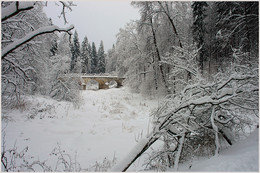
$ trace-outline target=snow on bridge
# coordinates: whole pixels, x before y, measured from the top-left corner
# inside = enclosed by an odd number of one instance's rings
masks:
[[[113,81],[115,81],[117,83],[117,87],[123,86],[122,85],[122,83],[125,78],[121,78],[116,76],[81,76],[82,81],[81,84],[83,86],[83,90],[86,90],[86,84],[90,81],[94,80],[94,81],[98,82],[99,86],[98,90],[99,89],[108,89],[109,87],[109,83]]]
[[[110,76],[105,74],[101,75],[94,74],[92,75],[85,74],[69,73],[70,74],[65,74],[60,77],[59,79],[62,80],[69,80],[74,79],[72,80],[77,80],[79,84],[83,90],[86,90],[88,83],[96,83],[98,86],[94,89],[106,89],[110,88],[110,82],[112,82],[116,83],[116,87],[118,88],[122,86],[122,83],[125,78],[116,76]]]

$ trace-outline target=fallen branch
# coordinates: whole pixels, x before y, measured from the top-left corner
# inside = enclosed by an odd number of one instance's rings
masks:
[[[140,141],[133,149],[130,153],[131,154],[127,155],[125,159],[124,159],[113,168],[112,168],[111,172],[124,172],[130,167],[132,163],[134,163],[136,159],[140,157],[153,143],[159,139],[159,137],[156,137],[152,135],[150,138],[145,138]]]

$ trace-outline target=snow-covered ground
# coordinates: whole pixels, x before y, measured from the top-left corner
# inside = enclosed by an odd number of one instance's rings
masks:
[[[157,107],[159,100],[154,98],[145,98],[138,94],[134,94],[126,87],[95,91],[91,90],[81,91],[82,99],[82,104],[78,107],[73,106],[70,102],[60,102],[47,98],[41,96],[28,99],[24,104],[29,107],[21,105],[19,110],[15,110],[7,112],[2,110],[2,128],[5,133],[4,139],[6,150],[14,148],[21,153],[28,145],[28,149],[24,157],[27,161],[32,162],[36,160],[42,161],[46,161],[46,165],[52,166],[52,170],[63,171],[64,167],[56,167],[61,159],[57,158],[63,154],[67,161],[69,160],[66,154],[69,154],[72,161],[79,163],[82,170],[89,171],[100,171],[109,170],[114,164],[119,162],[127,156],[140,139],[146,135],[151,130],[150,119],[149,115],[152,109]],[[221,152],[218,157],[209,158],[194,158],[192,163],[181,164],[178,171],[258,171],[258,131],[255,131],[248,139],[235,144],[231,147]],[[135,164],[130,167],[129,171],[138,171],[142,168],[143,158],[137,160]],[[34,169],[37,171],[43,171],[41,167],[35,165]],[[21,164],[23,160],[16,159],[17,165]],[[73,170],[79,170],[79,166]],[[54,148],[59,149],[54,151]]]
[[[92,171],[96,171],[95,165],[103,163],[105,158],[110,161],[114,160],[118,161],[126,156],[140,138],[147,134],[149,128],[149,114],[153,108],[157,106],[158,102],[156,99],[145,98],[140,95],[131,93],[127,87],[95,91],[91,90],[81,91],[82,97],[82,104],[76,108],[70,102],[58,102],[49,98],[37,97],[26,102],[32,110],[26,110],[22,111],[18,110],[2,114],[12,120],[7,122],[2,119],[2,129],[5,128],[6,135],[5,136],[6,149],[12,148],[16,144],[17,151],[21,151],[28,145],[28,150],[26,154],[28,160],[38,160],[42,161],[47,160],[46,164],[51,165],[54,170],[58,158],[51,154],[55,147],[59,147],[72,157],[73,161],[76,155],[76,161],[80,164],[82,169],[87,169]]]
[[[196,159],[191,163],[182,165],[182,168],[178,170],[187,172],[191,171],[198,172],[230,172],[238,171],[249,172],[258,172],[259,170],[259,131],[257,128],[247,139],[236,143],[232,146],[220,152],[219,156],[215,156],[209,159],[207,158],[202,158]],[[189,166],[191,166],[190,170]]]

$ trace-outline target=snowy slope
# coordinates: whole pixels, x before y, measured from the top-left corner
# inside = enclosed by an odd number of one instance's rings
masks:
[[[243,171],[258,172],[259,170],[259,133],[258,129],[252,133],[247,139],[234,144],[234,145],[227,149],[220,152],[219,156],[210,158],[211,159],[204,159],[193,161],[192,166],[191,164],[191,169],[183,168],[178,171],[180,171],[191,172],[189,171],[201,172],[203,171],[208,172],[212,172],[212,171],[216,172],[220,171],[222,172],[239,171]]]

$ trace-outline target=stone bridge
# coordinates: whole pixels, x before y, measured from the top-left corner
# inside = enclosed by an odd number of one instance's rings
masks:
[[[87,85],[88,81],[93,80],[97,81],[99,84],[99,89],[108,89],[109,87],[108,83],[112,81],[116,81],[117,83],[117,88],[123,85],[122,84],[122,83],[125,78],[121,78],[116,76],[81,76],[82,81],[81,84],[83,86],[83,90],[86,90],[86,83]]]

